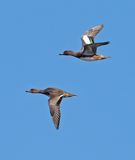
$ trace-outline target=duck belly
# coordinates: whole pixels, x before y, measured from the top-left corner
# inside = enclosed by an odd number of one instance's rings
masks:
[[[91,61],[95,61],[96,60],[92,57],[80,57],[81,60],[89,62]]]

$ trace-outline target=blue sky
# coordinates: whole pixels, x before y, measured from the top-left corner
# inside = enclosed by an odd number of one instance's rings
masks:
[[[1,149],[0,159],[5,160],[46,160],[63,160],[75,159],[80,160],[84,159],[101,160],[120,160],[135,159],[135,131],[134,126],[135,118],[135,64],[134,41],[135,34],[134,30],[135,26],[134,18],[135,12],[135,3],[133,0],[123,1],[111,0],[113,1],[103,0],[101,1],[97,0],[93,1],[87,0],[71,0],[65,1],[59,0],[55,1],[49,0],[36,0],[10,1],[6,0],[0,3],[0,54],[1,52],[0,65],[1,80],[0,87],[1,91],[0,112],[0,151]],[[58,54],[68,49],[77,50],[81,49],[81,42],[80,38],[83,32],[89,28],[98,24],[104,24],[104,28],[94,41],[111,41],[110,45],[99,48],[98,53],[112,56],[111,59],[89,63],[70,57],[59,56]],[[46,88],[50,86],[57,87],[78,95],[77,97],[64,99],[61,105],[62,118],[59,131],[55,130],[49,112],[48,104],[46,96],[29,94],[25,93],[25,89],[36,88]]]

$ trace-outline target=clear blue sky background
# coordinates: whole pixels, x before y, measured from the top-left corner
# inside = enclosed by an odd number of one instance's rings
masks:
[[[1,92],[0,109],[0,160],[73,160],[75,159],[80,160],[84,159],[89,160],[135,160],[135,54],[134,50],[135,42],[135,23],[134,19],[135,11],[135,4],[134,0],[123,1],[113,0],[93,0],[64,0],[31,0],[13,1],[6,0],[0,3],[0,88]],[[110,45],[99,48],[98,53],[112,56],[112,59],[90,63],[81,61],[71,57],[64,57],[57,55],[67,49],[78,50],[82,47],[80,38],[83,32],[95,25],[103,23],[105,27],[96,38],[96,41],[111,41]],[[54,128],[49,111],[47,97],[40,95],[34,95],[25,93],[25,89],[36,88],[46,88],[50,86],[57,87],[78,95],[78,97],[64,99],[61,105],[61,109],[62,115],[60,127],[58,131]]]

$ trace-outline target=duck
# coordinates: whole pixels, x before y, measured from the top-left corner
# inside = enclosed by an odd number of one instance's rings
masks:
[[[75,96],[77,96],[77,95],[67,92],[57,88],[51,87],[44,89],[33,89],[33,88],[29,90],[27,90],[25,91],[29,93],[33,93],[37,94],[35,93],[42,94],[48,96],[49,96],[48,103],[50,110],[50,114],[52,118],[54,125],[56,129],[59,129],[61,115],[60,108],[60,104],[63,98]]]
[[[103,28],[104,27],[103,24],[101,24],[96,26],[95,26],[91,28],[87,31],[84,33],[83,34],[81,38],[82,43],[82,47],[80,51],[65,50],[62,54],[58,54],[61,55],[71,56],[81,59],[79,60],[90,61],[88,62],[92,61],[101,60],[109,58],[111,58],[111,56],[107,56],[100,54],[95,53],[97,52],[97,48],[104,45],[108,45],[110,43],[109,41],[103,42],[95,43],[94,39],[95,37]]]

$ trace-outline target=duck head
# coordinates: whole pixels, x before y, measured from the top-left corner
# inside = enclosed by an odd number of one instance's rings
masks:
[[[74,51],[71,50],[67,50],[62,53],[64,54],[58,54],[61,55],[67,55],[74,56]]]
[[[61,55],[72,56],[78,58],[80,57],[82,53],[79,51],[80,52],[75,52],[71,50],[67,50],[62,53],[64,54],[58,54]]]

